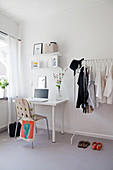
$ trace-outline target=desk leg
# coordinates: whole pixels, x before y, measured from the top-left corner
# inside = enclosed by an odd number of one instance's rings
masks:
[[[62,104],[62,113],[61,126],[61,134],[64,134],[64,104]]]
[[[56,142],[55,139],[55,108],[56,107],[52,106],[52,142],[55,143]]]

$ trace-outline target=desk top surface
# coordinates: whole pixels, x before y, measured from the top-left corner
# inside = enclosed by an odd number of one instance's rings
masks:
[[[64,99],[57,101],[53,100],[49,100],[44,102],[38,102],[34,100],[34,102],[32,98],[30,101],[30,98],[26,98],[26,100],[27,100],[33,104],[41,105],[45,105],[54,106],[64,103],[68,101],[68,99]]]

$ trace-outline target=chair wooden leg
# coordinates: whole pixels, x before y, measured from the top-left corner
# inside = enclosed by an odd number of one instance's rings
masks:
[[[45,117],[47,126],[48,135],[48,139],[50,139],[49,126],[47,117],[46,119]]]

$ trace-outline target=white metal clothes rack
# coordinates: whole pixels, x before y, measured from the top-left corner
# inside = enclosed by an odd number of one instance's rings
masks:
[[[81,62],[83,62],[82,66],[86,65],[85,66],[88,64],[92,64],[90,63],[94,64],[93,63],[103,62],[108,63],[106,62],[111,61],[113,64],[113,58],[105,58],[101,59],[103,58],[100,58],[96,59],[85,59]],[[78,135],[76,131],[76,111],[75,113],[75,132],[72,136],[70,142],[72,144],[73,144],[73,140],[76,134],[77,135]],[[74,104],[76,101],[76,91],[75,88],[76,78],[74,75]],[[75,107],[75,109],[76,109],[76,108]]]

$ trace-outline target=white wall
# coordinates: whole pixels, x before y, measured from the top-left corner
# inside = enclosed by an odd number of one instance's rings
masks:
[[[52,76],[49,71],[43,72],[36,70],[31,70],[30,67],[31,55],[33,51],[33,44],[37,42],[42,42],[44,43],[52,41],[56,41],[59,47],[59,51],[64,55],[61,59],[61,65],[63,68],[69,65],[73,58],[79,58],[83,57],[88,58],[102,58],[113,57],[113,3],[109,3],[111,4],[106,4],[84,8],[74,11],[69,11],[58,15],[52,16],[48,18],[22,23],[20,26],[20,33],[22,40],[22,56],[21,60],[22,68],[22,76],[21,85],[22,95],[27,97],[30,96],[30,86],[31,80],[39,75],[47,75],[49,78],[49,87],[52,92],[50,97],[55,96],[55,83]],[[65,106],[65,122],[64,120],[65,127],[65,131],[73,133],[75,130],[75,121],[76,123],[76,130],[80,133],[89,135],[100,134],[105,137],[104,135],[108,135],[107,137],[113,136],[113,105],[108,105],[104,104],[100,106],[100,108],[95,110],[93,114],[87,115],[82,114],[80,110],[76,110],[74,106],[73,99],[73,73],[69,69],[64,78],[64,81],[62,87],[62,93],[69,97],[69,102]],[[39,107],[36,111],[41,111],[47,114],[51,124],[50,108],[46,109],[46,106],[44,109]],[[56,127],[58,131],[60,128],[60,122],[61,116],[58,107],[56,113],[57,120],[56,124],[58,125]],[[76,122],[75,119],[75,113],[76,115]]]
[[[5,17],[1,15],[0,16],[0,31],[2,31],[6,33],[15,37],[18,37],[18,24]]]

